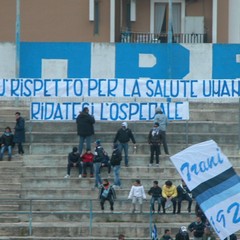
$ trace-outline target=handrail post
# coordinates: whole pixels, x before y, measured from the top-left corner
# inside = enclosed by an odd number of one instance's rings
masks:
[[[150,200],[150,205],[149,218],[149,225],[150,239],[152,239],[152,213],[151,202]]]
[[[29,216],[29,236],[32,236],[32,199],[30,199],[30,203]]]
[[[93,216],[92,205],[92,201],[90,198],[90,218],[89,231],[89,235],[92,236],[92,226]]]

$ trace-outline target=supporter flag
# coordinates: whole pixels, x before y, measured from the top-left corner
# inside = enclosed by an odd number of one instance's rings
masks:
[[[158,240],[158,236],[156,224],[154,224],[154,227],[152,229],[152,240]]]
[[[236,173],[225,155],[221,151],[220,147],[212,140],[210,140],[192,146],[174,155],[170,158],[184,181],[185,181],[189,189],[192,191],[193,195],[208,219],[213,228],[219,237],[223,239],[234,233],[240,229],[240,178]]]

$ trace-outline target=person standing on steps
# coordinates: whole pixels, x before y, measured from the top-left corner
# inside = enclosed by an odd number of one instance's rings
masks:
[[[16,112],[15,115],[16,120],[16,124],[14,130],[15,130],[14,135],[14,140],[13,140],[18,146],[18,154],[24,154],[24,152],[23,148],[22,143],[25,142],[25,121],[23,117],[21,117],[21,113],[20,112]]]
[[[114,176],[114,183],[113,187],[116,188],[121,188],[120,172],[122,157],[121,153],[118,147],[118,143],[114,144],[112,155],[110,161],[111,164],[113,168]]]
[[[100,170],[102,163],[104,160],[106,156],[106,153],[103,147],[102,147],[100,139],[97,139],[95,143],[94,160],[94,167],[95,183],[95,187],[99,188],[102,183],[101,175],[100,174]]]
[[[94,126],[95,120],[94,116],[91,115],[90,116],[88,107],[84,107],[82,112],[80,112],[76,120],[77,126],[77,132],[79,136],[79,154],[81,155],[82,153],[84,141],[86,141],[86,149],[90,149],[91,151],[91,147],[92,135],[94,135]]]
[[[168,119],[166,115],[165,115],[161,109],[162,108],[156,108],[155,111],[154,123],[159,123],[159,128],[161,136],[161,140],[163,144],[164,151],[167,156],[169,156],[168,145],[167,147],[166,132],[168,124]]]
[[[128,143],[131,139],[134,145],[136,144],[136,142],[134,136],[131,130],[131,129],[128,128],[127,122],[123,122],[122,125],[122,126],[117,132],[114,139],[114,144],[118,142],[117,141],[119,142],[119,149],[121,152],[122,154],[122,150],[124,150],[125,158],[125,166],[128,167]],[[135,146],[133,147],[135,148]]]
[[[13,140],[14,137],[11,131],[11,128],[6,126],[5,131],[2,136],[1,139],[0,143],[1,143],[0,160],[1,162],[3,158],[3,156],[5,151],[8,151],[8,161],[11,161],[12,155],[12,147],[14,143]]]
[[[141,185],[141,181],[138,179],[137,179],[132,186],[128,196],[128,199],[132,199],[132,204],[133,208],[132,209],[132,213],[135,213],[136,209],[136,203],[138,202],[140,206],[140,213],[144,212],[143,211],[142,207],[143,205],[143,199],[146,199],[146,195],[144,189],[145,188]]]
[[[148,137],[148,142],[150,146],[150,150],[151,154],[150,155],[150,161],[149,166],[150,168],[153,164],[154,159],[154,155],[156,155],[156,166],[159,167],[159,155],[161,155],[160,147],[161,141],[161,136],[159,127],[159,123],[157,122],[155,122],[153,127],[150,131]]]

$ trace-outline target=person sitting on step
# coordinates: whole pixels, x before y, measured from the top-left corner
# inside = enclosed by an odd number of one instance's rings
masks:
[[[77,147],[73,147],[72,152],[71,151],[68,155],[67,173],[67,175],[63,178],[70,178],[70,172],[72,167],[78,167],[79,173],[79,178],[83,177],[82,176],[81,173],[82,175],[82,167],[80,155],[77,151],[78,151],[78,148]]]
[[[12,132],[10,127],[7,127],[6,126],[5,131],[1,137],[1,144],[0,157],[0,161],[2,161],[3,157],[5,151],[8,151],[8,161],[11,161],[12,155],[12,148],[14,145],[14,144],[13,140],[14,136]]]
[[[110,184],[108,180],[109,179],[103,179],[102,185],[100,186],[99,193],[99,198],[102,212],[104,212],[104,204],[106,200],[109,201],[110,205],[110,209],[112,213],[114,209],[114,201],[116,198],[116,194],[114,189]]]
[[[92,179],[93,175],[93,165],[94,155],[91,151],[91,149],[87,149],[85,153],[82,155],[82,159],[83,171],[82,177],[87,177],[87,169],[89,166],[90,170],[90,176]]]

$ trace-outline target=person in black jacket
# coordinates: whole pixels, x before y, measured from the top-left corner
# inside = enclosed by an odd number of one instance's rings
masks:
[[[94,133],[94,126],[95,120],[94,116],[91,115],[90,116],[88,107],[84,107],[83,110],[78,116],[76,120],[77,126],[77,132],[79,136],[79,154],[81,155],[82,153],[84,141],[86,141],[86,149],[90,149],[91,151],[91,146],[92,136]]]
[[[114,207],[114,201],[116,198],[116,194],[114,189],[110,184],[108,180],[109,179],[104,179],[102,184],[99,190],[99,198],[102,211],[104,211],[104,204],[106,200],[109,201],[110,205],[110,209],[113,213]]]
[[[102,183],[102,181],[100,173],[100,169],[104,160],[106,156],[106,153],[103,147],[102,147],[100,139],[98,139],[97,141],[96,139],[95,145],[96,145],[94,153],[94,161],[95,183],[95,187],[99,187]]]
[[[191,192],[188,188],[186,184],[182,178],[182,183],[177,187],[178,197],[178,209],[177,213],[180,214],[181,212],[181,205],[183,200],[189,201],[188,202],[188,209],[187,207],[188,213],[191,213],[192,197]]]
[[[18,153],[22,155],[23,153],[24,155],[24,151],[23,148],[22,143],[25,142],[25,121],[23,117],[22,119],[20,112],[16,112],[15,114],[16,120],[16,124],[14,129],[15,129],[14,135],[14,139],[13,141],[18,144]]]
[[[158,204],[158,213],[160,214],[161,207],[162,203],[162,191],[161,187],[158,186],[158,181],[153,181],[153,188],[152,186],[148,192],[149,195],[151,195],[151,199],[150,203],[151,205],[151,209],[152,213],[155,213],[155,209],[154,204],[156,200]]]
[[[113,166],[114,176],[114,183],[113,187],[115,188],[119,188],[121,187],[120,172],[122,157],[121,153],[118,147],[118,145],[119,144],[115,143],[113,149],[112,155],[110,161],[111,165]]]
[[[150,158],[150,162],[149,166],[152,166],[154,158],[154,153],[156,156],[156,165],[158,168],[159,164],[159,155],[161,155],[160,144],[161,146],[161,135],[159,127],[159,123],[157,122],[155,122],[153,127],[150,131],[148,137],[148,142],[150,145],[150,151],[151,153]]]
[[[72,167],[78,167],[79,171],[79,178],[83,177],[82,176],[81,173],[82,175],[82,167],[80,155],[77,151],[78,150],[77,147],[73,147],[72,152],[69,153],[68,156],[67,174],[64,178],[70,178],[70,172]]]
[[[14,137],[11,131],[11,128],[6,126],[5,131],[1,137],[1,146],[0,157],[0,161],[2,161],[3,157],[5,151],[8,151],[8,161],[11,161],[12,155],[12,148],[14,143],[13,140]]]
[[[193,233],[193,239],[196,240],[202,240],[202,239],[204,232],[205,225],[202,221],[200,216],[197,216],[196,219],[197,220],[193,222],[188,226],[188,230]]]
[[[124,150],[125,156],[125,166],[128,167],[128,143],[130,140],[131,139],[134,145],[136,142],[134,136],[131,130],[132,129],[129,129],[126,122],[123,122],[122,125],[122,127],[118,130],[114,139],[114,143],[117,143],[118,140],[119,144],[119,148],[122,154],[122,150]],[[134,147],[135,149],[135,146]]]

